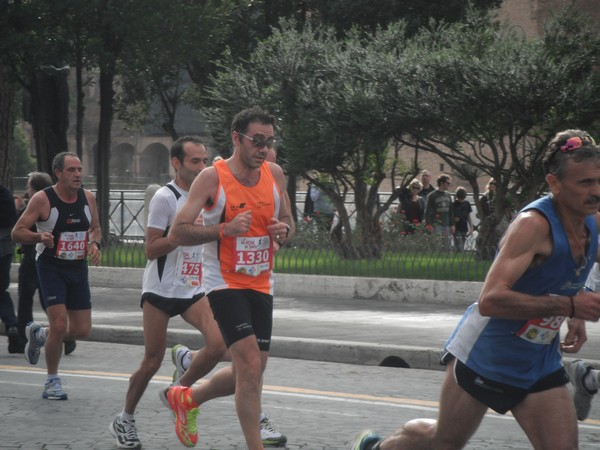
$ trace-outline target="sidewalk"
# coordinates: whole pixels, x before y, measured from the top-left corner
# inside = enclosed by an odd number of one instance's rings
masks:
[[[467,307],[477,296],[482,283],[443,282],[438,281],[285,275],[277,274],[274,313],[274,324],[271,356],[276,357],[366,365],[381,365],[440,370],[439,356],[445,342]],[[93,318],[92,341],[143,345],[141,309],[139,305],[142,269],[129,269],[90,268],[90,281],[92,286]],[[168,337],[169,347],[179,342],[191,348],[199,348],[204,344],[201,335],[178,317],[171,320]],[[578,356],[600,366],[600,326],[588,323],[588,342]],[[36,303],[34,319],[45,322],[45,315]],[[9,291],[16,303],[16,275]]]

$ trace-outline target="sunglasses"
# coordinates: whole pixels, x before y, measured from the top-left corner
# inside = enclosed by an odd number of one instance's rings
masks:
[[[594,140],[591,136],[586,133],[583,137],[578,136],[572,137],[567,140],[561,147],[560,145],[560,151],[564,153],[568,153],[573,151],[586,145],[594,145],[596,144]]]
[[[238,134],[248,139],[251,143],[253,147],[258,148],[264,148],[265,146],[270,149],[275,147],[276,140],[273,137],[266,139],[263,137],[265,136],[255,135],[251,137],[239,132]]]

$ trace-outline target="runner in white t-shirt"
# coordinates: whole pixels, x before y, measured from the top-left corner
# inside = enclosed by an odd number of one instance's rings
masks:
[[[167,346],[167,329],[170,318],[179,315],[201,332],[207,344],[192,357],[189,351],[186,371],[174,376],[174,383],[189,386],[207,374],[225,356],[226,348],[202,287],[201,264],[202,246],[175,247],[166,238],[171,224],[177,212],[186,200],[191,183],[205,167],[208,160],[208,154],[200,139],[194,136],[186,136],[175,141],[171,148],[171,162],[176,174],[175,179],[157,191],[150,203],[148,223],[146,231],[146,255],[148,260],[144,273],[142,299],[145,353],[139,368],[131,377],[123,411],[110,423],[109,430],[116,439],[118,448],[141,448],[142,444],[138,437],[134,415],[138,403],[152,378],[161,366]],[[172,357],[177,352],[174,346]]]

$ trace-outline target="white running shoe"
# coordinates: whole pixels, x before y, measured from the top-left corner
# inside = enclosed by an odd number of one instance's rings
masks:
[[[261,419],[260,426],[261,438],[264,446],[277,446],[285,444],[287,441],[287,437],[275,429],[269,420],[269,418],[263,413],[261,413]]]
[[[578,420],[583,421],[588,417],[591,407],[592,399],[598,390],[591,391],[586,388],[584,384],[584,378],[593,369],[580,359],[577,359],[565,364],[570,379],[574,387],[573,392],[573,398]]]
[[[67,394],[63,391],[62,387],[62,383],[60,378],[56,377],[46,382],[42,396],[43,399],[56,400],[67,400],[68,398]]]
[[[45,341],[39,339],[37,335],[38,335],[40,329],[42,328],[40,324],[36,322],[30,322],[26,327],[25,331],[27,342],[24,351],[25,357],[28,362],[33,365],[37,364],[40,354],[41,349],[44,345]]]
[[[119,414],[109,425],[109,430],[112,436],[116,438],[117,440],[116,444],[118,448],[133,449],[142,449],[142,444],[138,437],[135,422],[135,420],[131,421],[122,421]]]

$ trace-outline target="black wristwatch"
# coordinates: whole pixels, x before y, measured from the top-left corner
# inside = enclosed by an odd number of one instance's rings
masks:
[[[101,251],[101,246],[100,242],[94,240],[89,242],[89,245],[96,244],[96,245],[99,251],[100,249]]]
[[[291,226],[290,225],[286,223],[285,225],[286,227],[286,233],[285,238],[288,238],[291,228]]]

